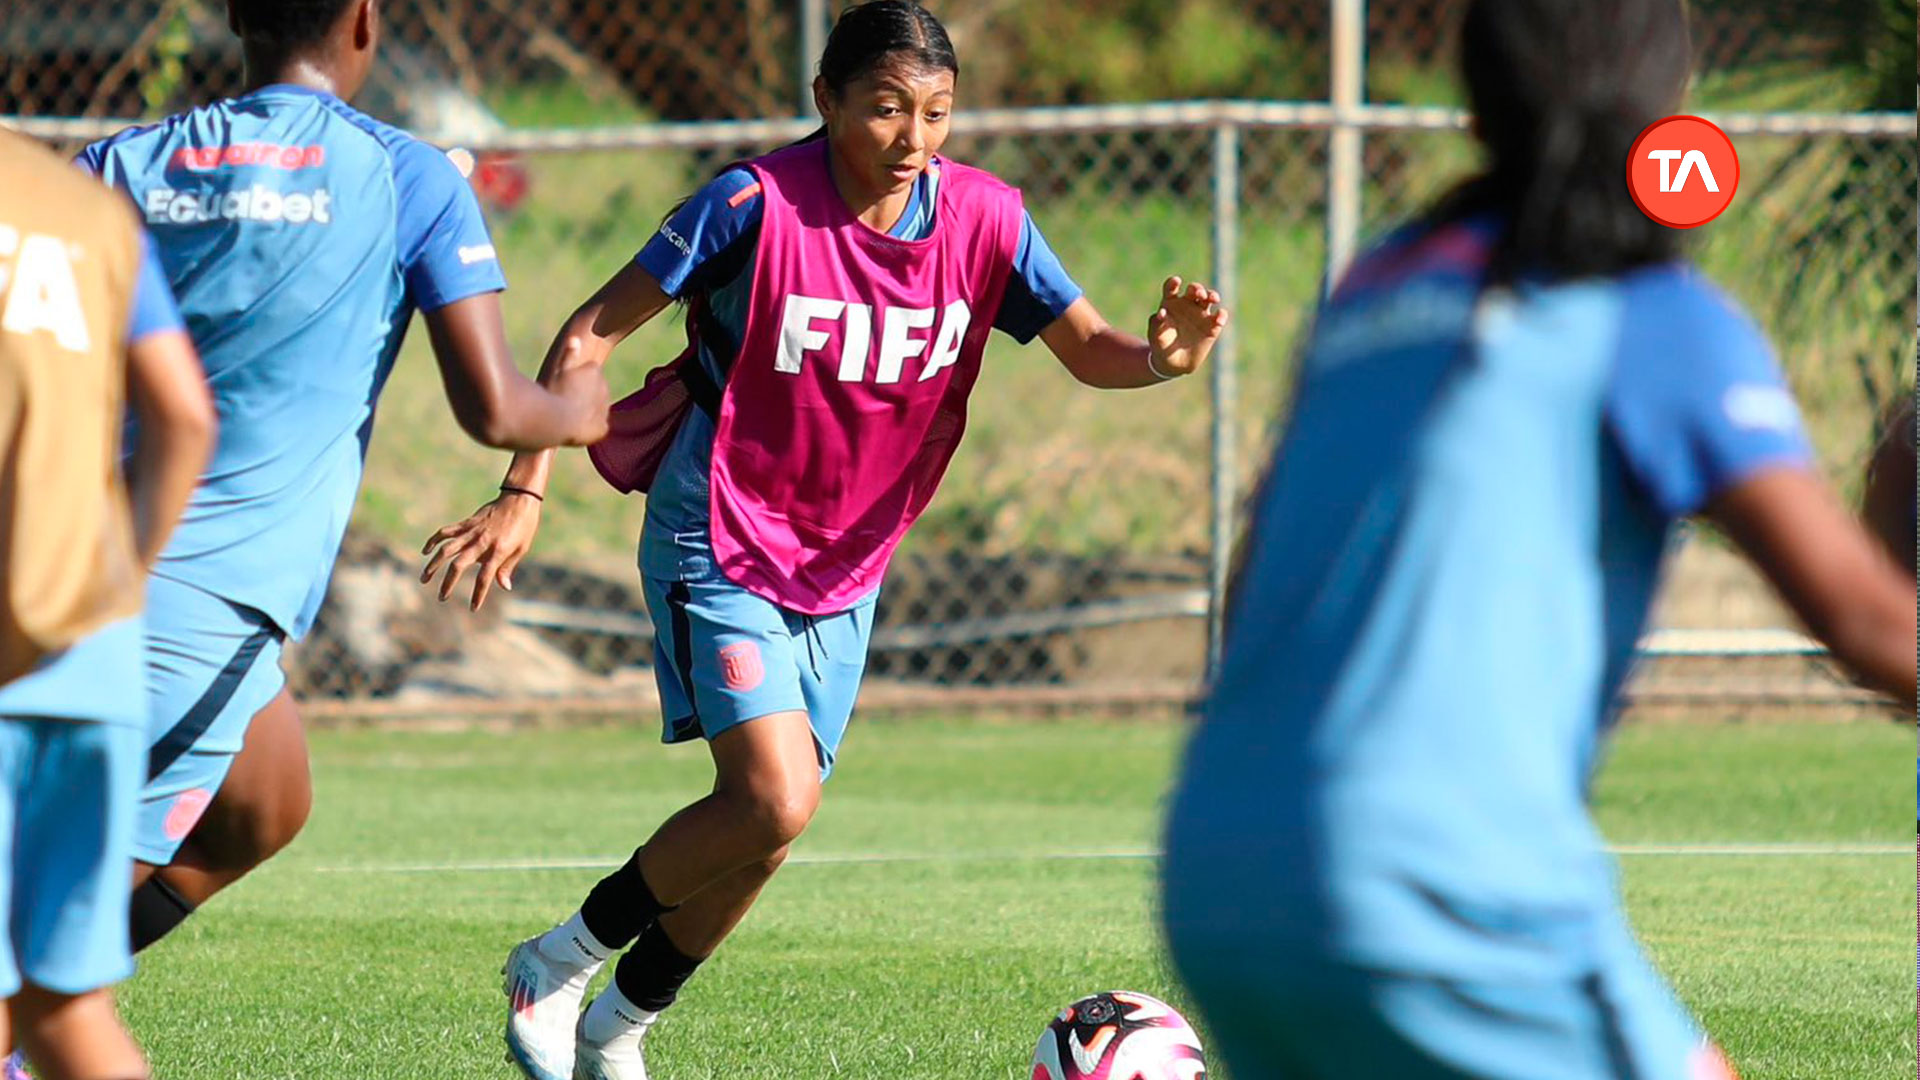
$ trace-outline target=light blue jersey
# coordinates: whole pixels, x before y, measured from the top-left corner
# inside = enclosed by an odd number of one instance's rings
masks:
[[[267,615],[283,632],[298,638],[313,622],[355,500],[374,409],[415,309],[428,311],[505,285],[472,189],[443,153],[350,108],[329,94],[277,84],[121,134],[83,151],[79,163],[128,194],[148,226],[207,373],[221,424],[217,450],[155,572]]]
[[[1168,830],[1167,917],[1177,943],[1219,942],[1380,970],[1455,978],[1575,978],[1616,947],[1614,874],[1585,806],[1600,739],[1648,612],[1673,523],[1759,471],[1812,460],[1795,407],[1760,332],[1709,284],[1685,267],[1663,265],[1608,279],[1482,292],[1490,229],[1458,225],[1400,235],[1359,263],[1322,314],[1303,362],[1293,413],[1258,504],[1219,681],[1192,745]]]

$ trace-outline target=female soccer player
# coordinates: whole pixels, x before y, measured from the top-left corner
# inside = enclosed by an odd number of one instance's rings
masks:
[[[1838,659],[1911,707],[1915,689],[1914,588],[1841,505],[1817,472],[1794,405],[1760,331],[1678,255],[1680,236],[1640,214],[1624,182],[1634,138],[1680,102],[1691,56],[1683,0],[1473,0],[1466,9],[1461,56],[1486,170],[1356,263],[1321,314],[1302,363],[1292,415],[1254,510],[1220,677],[1189,750],[1168,822],[1163,911],[1176,963],[1213,1029],[1216,1050],[1237,1077],[1529,1080],[1703,1080],[1732,1074],[1640,953],[1617,902],[1614,874],[1583,800],[1676,521],[1701,513],[1739,544]]]
[[[161,939],[204,903],[288,844],[305,823],[311,797],[304,730],[278,661],[285,638],[302,638],[316,619],[358,490],[376,406],[416,310],[422,313],[455,417],[477,442],[505,449],[593,443],[605,432],[607,390],[599,370],[569,366],[538,386],[513,367],[498,299],[506,284],[475,195],[445,154],[348,106],[374,64],[381,33],[377,0],[228,0],[229,19],[246,63],[243,94],[123,132],[83,150],[78,162],[125,193],[143,215],[200,352],[219,413],[220,439],[180,526],[153,568],[145,626],[151,743],[134,850],[138,863],[130,923],[136,952]]]
[[[614,412],[614,435],[594,450],[596,461],[618,486],[650,488],[639,559],[659,643],[657,671],[669,742],[705,737],[717,769],[714,793],[675,814],[561,926],[516,948],[508,961],[509,1050],[530,1077],[642,1078],[641,1034],[741,918],[813,815],[859,688],[878,587],[892,549],[928,501],[959,438],[989,330],[996,327],[1023,342],[1038,335],[1079,381],[1097,387],[1142,387],[1195,371],[1228,321],[1214,291],[1167,280],[1146,341],[1111,328],[1068,278],[1011,188],[988,174],[942,158],[959,65],[941,24],[911,1],[880,0],[847,10],[830,35],[814,90],[825,126],[818,136],[723,173],[672,214],[657,236],[570,319],[555,340],[555,355],[571,342],[591,364],[677,299],[689,304],[689,351]],[[551,454],[517,455],[497,500],[430,539],[424,581],[444,568],[443,599],[467,567],[478,565],[474,607],[495,581],[505,586],[536,530]],[[583,986],[605,959],[633,942],[608,990],[580,1017]]]

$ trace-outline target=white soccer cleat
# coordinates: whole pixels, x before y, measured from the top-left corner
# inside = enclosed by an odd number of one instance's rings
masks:
[[[602,1044],[594,1044],[577,1032],[575,1036],[575,1056],[572,1080],[649,1080],[641,1051],[642,1036],[648,1028],[642,1027]]]
[[[504,990],[510,1002],[505,1035],[509,1060],[531,1080],[569,1080],[574,1075],[575,1031],[585,990],[598,965],[579,970],[551,962],[538,948],[539,935],[515,946],[503,968]]]

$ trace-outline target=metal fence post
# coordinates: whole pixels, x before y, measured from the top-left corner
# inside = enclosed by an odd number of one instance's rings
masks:
[[[824,49],[829,23],[826,0],[800,0],[798,16],[800,23],[799,41],[797,115],[811,117],[815,112],[812,89],[816,63]]]
[[[1357,114],[1364,99],[1366,0],[1332,0],[1332,41],[1330,102],[1335,112],[1329,139],[1326,239],[1327,256],[1325,282],[1330,289],[1354,253],[1361,220],[1363,168],[1363,134]]]
[[[1210,563],[1206,682],[1210,685],[1217,676],[1222,648],[1226,590],[1236,534],[1235,517],[1238,484],[1235,412],[1236,390],[1236,331],[1230,326],[1213,352],[1211,365],[1212,457]],[[1237,284],[1240,184],[1240,127],[1227,121],[1213,128],[1212,284],[1230,311],[1237,311]]]

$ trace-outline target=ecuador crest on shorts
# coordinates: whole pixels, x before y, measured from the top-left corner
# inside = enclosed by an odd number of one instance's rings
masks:
[[[743,641],[724,646],[719,651],[722,675],[727,688],[737,692],[748,692],[758,688],[764,680],[765,670],[758,644],[751,641]]]

